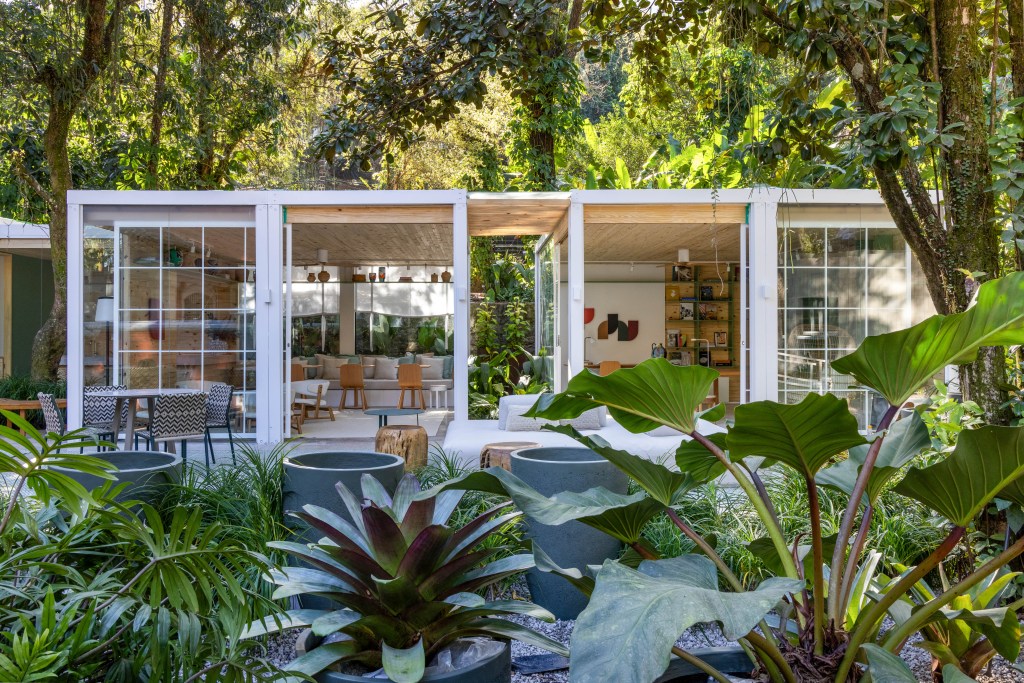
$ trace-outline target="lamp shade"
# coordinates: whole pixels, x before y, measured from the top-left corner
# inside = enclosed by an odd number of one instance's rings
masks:
[[[326,263],[328,259],[328,250],[321,248],[317,250],[317,261],[322,265]]]
[[[689,262],[690,258],[690,254],[689,249],[679,249],[677,255],[678,257],[677,262],[684,263]]]
[[[114,322],[114,301],[113,297],[106,296],[97,298],[94,321],[99,322],[103,322],[110,323]]]

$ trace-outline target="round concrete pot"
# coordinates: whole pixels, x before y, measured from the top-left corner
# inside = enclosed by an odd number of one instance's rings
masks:
[[[88,455],[110,462],[115,485],[128,484],[116,498],[118,501],[137,500],[151,504],[157,500],[162,493],[161,489],[168,484],[181,482],[182,459],[178,454],[152,451],[100,451]],[[77,481],[89,491],[109,481],[96,476],[59,467],[51,468],[59,471]]]
[[[625,494],[628,490],[628,477],[608,461],[590,449],[579,447],[540,447],[512,452],[510,458],[511,472],[542,494],[549,497],[563,491],[581,492],[599,486],[615,493]],[[587,565],[599,565],[618,554],[622,546],[617,540],[576,520],[559,526],[544,525],[528,519],[528,536],[561,567],[585,570]],[[533,602],[549,610],[559,619],[575,619],[587,604],[587,598],[563,578],[533,569],[526,576]]]
[[[511,683],[511,651],[509,643],[505,643],[501,652],[484,659],[474,665],[461,670],[435,675],[428,675],[420,680],[424,683]],[[329,671],[325,671],[313,677],[320,683],[365,683],[370,680],[385,682],[392,679],[372,679]],[[322,640],[307,629],[301,633],[296,644],[296,651],[300,655],[315,648]]]
[[[378,480],[388,493],[393,493],[404,473],[404,462],[401,457],[389,454],[373,452],[315,452],[289,456],[284,459],[283,506],[285,511],[297,511],[310,504],[325,508],[351,522],[352,520],[337,491],[336,484],[341,482],[358,497],[361,493],[361,479],[363,474],[369,474]],[[288,521],[305,542],[315,542],[322,536],[289,516]]]

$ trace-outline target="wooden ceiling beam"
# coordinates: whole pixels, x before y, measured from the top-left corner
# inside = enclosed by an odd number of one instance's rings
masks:
[[[434,205],[430,206],[305,206],[289,207],[287,213],[287,222],[294,224],[451,224],[453,220],[453,207],[448,205]]]
[[[645,223],[666,224],[708,223],[717,224],[737,224],[746,222],[746,205],[706,204],[652,204],[604,205],[590,204],[584,206],[584,224],[641,224]]]

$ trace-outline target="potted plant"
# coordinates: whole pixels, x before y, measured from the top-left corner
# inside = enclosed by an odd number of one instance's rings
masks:
[[[514,451],[510,457],[511,472],[542,495],[551,496],[561,491],[581,492],[598,487],[619,494],[627,494],[629,478],[613,464],[591,449],[578,447],[539,447]],[[527,514],[528,537],[548,552],[552,560],[560,566],[584,569],[590,565],[598,565],[619,554],[623,544],[615,538],[577,521],[556,525],[548,525]],[[527,572],[526,578],[532,600],[550,611],[559,619],[575,619],[586,606],[588,597],[559,577],[535,568]]]
[[[161,488],[181,481],[182,459],[178,454],[153,451],[101,451],[91,454],[94,458],[105,463],[104,468],[110,477],[102,477],[76,468],[52,467],[81,484],[87,490],[92,490],[108,481],[112,482],[114,486],[125,485],[114,499],[118,501],[137,500],[154,504],[162,494]]]
[[[415,683],[421,680],[475,683],[507,683],[511,679],[509,638],[518,639],[563,655],[568,653],[560,644],[523,626],[497,617],[501,615],[528,615],[550,621],[554,617],[536,605],[518,600],[487,601],[477,593],[533,565],[529,553],[495,558],[505,548],[485,543],[493,531],[520,518],[518,512],[500,514],[507,504],[488,510],[458,530],[446,526],[463,493],[454,491],[423,496],[415,476],[405,475],[392,498],[374,477],[363,475],[361,498],[339,481],[336,492],[354,522],[312,504],[294,515],[324,535],[326,540],[311,546],[286,541],[269,544],[303,561],[309,568],[285,568],[271,572],[276,599],[307,593],[341,604],[340,610],[290,610],[284,618],[270,617],[250,625],[244,636],[248,638],[289,628],[309,628],[299,637],[299,655],[286,669],[328,683],[365,681],[359,675],[382,667],[387,679],[396,683]],[[477,649],[480,656],[456,671],[447,671],[444,661],[433,661],[454,648],[453,663],[468,649]],[[340,666],[351,667],[355,674],[330,669]]]
[[[286,512],[300,510],[306,505],[314,505],[328,510],[352,522],[350,511],[344,506],[334,486],[340,481],[351,490],[357,489],[364,474],[370,474],[389,493],[394,492],[404,472],[404,461],[400,456],[369,451],[338,451],[290,454],[283,459],[284,472],[283,487],[283,508]],[[321,536],[295,517],[294,529],[306,543],[314,542]]]
[[[856,351],[831,363],[834,370],[877,392],[889,404],[876,433],[865,439],[847,402],[834,396],[811,394],[798,404],[758,401],[736,407],[734,424],[727,434],[704,435],[697,431],[699,416],[715,421],[725,412],[721,406],[697,413],[718,373],[700,366],[678,367],[658,358],[604,377],[584,372],[570,380],[564,393],[541,399],[529,415],[554,420],[571,418],[597,406],[606,406],[619,424],[637,434],[665,425],[692,437],[676,453],[677,470],[640,458],[561,427],[624,471],[642,492],[627,496],[600,490],[546,497],[493,470],[470,474],[441,488],[505,489],[527,514],[554,525],[576,519],[608,533],[632,548],[623,562],[607,560],[595,577],[562,569],[538,555],[538,566],[563,576],[593,596],[574,627],[570,681],[608,680],[645,683],[663,676],[674,654],[720,682],[729,679],[711,661],[675,646],[680,633],[696,623],[714,622],[750,655],[752,668],[772,682],[819,681],[853,683],[867,674],[877,681],[914,682],[914,675],[898,655],[914,634],[924,631],[927,643],[941,641],[939,625],[958,619],[994,627],[1015,622],[1011,604],[978,610],[989,601],[966,597],[1024,551],[1024,537],[1007,544],[1004,551],[968,571],[936,596],[921,590],[922,582],[957,546],[978,514],[997,497],[1011,505],[1024,505],[1024,428],[985,425],[961,432],[955,447],[930,466],[912,466],[917,455],[929,445],[929,432],[915,411],[897,419],[910,398],[947,365],[970,362],[982,346],[1024,344],[1024,272],[981,284],[973,306],[963,313],[934,316],[906,330],[867,338]],[[749,591],[707,539],[698,534],[676,508],[690,490],[729,472],[754,508],[765,536],[747,547],[778,575]],[[878,574],[870,542],[875,504],[887,487],[922,504],[946,521],[945,538],[916,566],[891,579]],[[796,471],[806,486],[810,534],[787,538],[756,467],[763,458]],[[641,536],[645,524],[663,514],[701,553],[662,559]],[[836,535],[827,538],[822,529],[819,490],[823,485],[845,493],[847,501]],[[966,661],[953,653],[941,669],[944,680],[970,680],[960,670]],[[1019,648],[1019,637],[1004,639],[1001,644],[1012,657]],[[896,626],[883,630],[886,617],[893,617]]]

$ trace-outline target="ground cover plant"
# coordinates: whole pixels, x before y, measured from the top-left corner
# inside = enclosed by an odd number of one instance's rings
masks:
[[[382,666],[389,679],[398,683],[415,683],[422,679],[428,658],[459,639],[474,636],[517,639],[559,653],[568,654],[559,643],[516,623],[496,618],[500,615],[527,615],[553,622],[554,618],[548,611],[521,600],[486,600],[477,593],[534,565],[530,553],[503,554],[501,545],[485,542],[492,533],[518,520],[521,512],[507,512],[507,499],[481,513],[457,530],[448,524],[464,493],[459,490],[421,496],[419,480],[407,473],[391,497],[373,477],[364,473],[359,497],[339,481],[336,488],[352,521],[312,504],[292,514],[325,536],[312,546],[288,541],[270,544],[304,563],[271,571],[277,599],[310,594],[337,602],[339,609],[291,609],[283,619],[275,615],[252,624],[245,636],[255,637],[289,628],[310,627],[315,636],[343,635],[340,639],[314,647],[287,666],[290,671],[309,676],[341,662],[362,664],[371,671]]]
[[[95,443],[82,432],[43,435],[14,414],[2,413],[25,433],[0,425],[0,471],[5,483],[0,530],[0,679],[43,681],[234,681],[277,680],[278,670],[263,659],[260,645],[237,638],[249,620],[276,610],[275,605],[245,587],[247,578],[268,570],[267,560],[227,534],[218,522],[204,520],[201,509],[179,506],[162,517],[155,508],[145,504],[114,500],[120,489],[105,485],[90,492],[58,467],[109,479],[107,462],[78,449]]]
[[[933,450],[930,432],[918,411],[906,408],[909,399],[949,364],[969,363],[983,346],[1024,344],[1024,273],[982,284],[972,307],[961,313],[934,316],[909,329],[865,339],[857,350],[831,365],[889,402],[876,433],[865,439],[847,403],[834,396],[811,394],[797,405],[760,401],[739,406],[728,433],[705,435],[697,431],[698,417],[713,421],[722,417],[723,406],[697,412],[718,372],[701,366],[677,367],[657,358],[604,377],[585,372],[573,378],[563,393],[542,397],[530,414],[551,420],[568,419],[603,405],[624,428],[640,433],[665,425],[691,436],[676,452],[678,471],[615,449],[597,437],[585,437],[567,427],[547,427],[573,436],[627,473],[642,491],[621,496],[602,489],[544,497],[507,472],[494,468],[443,484],[438,490],[467,488],[509,495],[527,516],[550,525],[576,519],[615,536],[631,549],[620,561],[610,560],[589,574],[554,567],[539,548],[538,566],[561,574],[592,596],[572,636],[571,681],[653,681],[666,669],[672,653],[699,666],[718,682],[728,680],[720,671],[674,645],[681,632],[695,623],[715,622],[752,657],[752,667],[772,681],[857,681],[867,672],[876,680],[913,681],[915,677],[897,655],[916,632],[940,641],[935,632],[976,628],[997,652],[1013,662],[1020,650],[1020,628],[1013,610],[972,593],[1024,552],[1024,537],[935,593],[924,592],[922,584],[958,546],[979,514],[997,498],[1017,506],[1024,504],[1024,428],[980,424],[960,432],[953,447],[923,466],[910,466],[923,450]],[[703,536],[675,509],[692,491],[726,473],[733,477],[755,511],[762,535],[747,546],[773,574],[750,591],[716,550],[714,540]],[[892,575],[882,570],[880,554],[870,544],[881,495],[889,488],[943,518],[942,536],[915,565]],[[805,488],[808,532],[794,535],[780,517],[760,472],[769,465],[794,472]],[[694,544],[697,552],[663,559],[643,537],[646,526],[656,517],[665,517]],[[845,498],[837,529],[826,535],[822,513],[825,488],[840,492]],[[939,661],[945,679],[972,680],[960,671],[968,663],[955,653]],[[881,630],[887,616],[895,620],[895,628]]]

